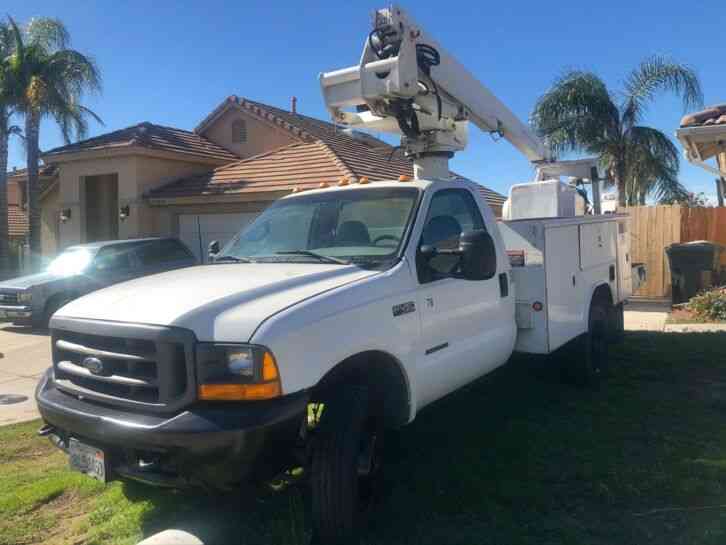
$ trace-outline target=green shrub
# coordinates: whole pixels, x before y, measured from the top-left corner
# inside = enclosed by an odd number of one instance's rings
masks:
[[[699,318],[710,321],[726,321],[726,287],[722,287],[703,292],[690,299],[685,307]]]

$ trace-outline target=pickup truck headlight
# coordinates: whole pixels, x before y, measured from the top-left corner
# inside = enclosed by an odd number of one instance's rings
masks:
[[[268,349],[262,346],[243,344],[198,343],[196,351],[198,386],[198,399],[208,401],[231,401],[268,399],[281,395],[281,387],[278,369],[274,356]]]
[[[17,293],[17,299],[19,303],[30,303],[32,299],[32,293],[29,291],[22,291]]]

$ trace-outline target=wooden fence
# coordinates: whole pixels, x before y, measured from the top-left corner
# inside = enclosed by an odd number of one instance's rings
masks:
[[[625,212],[631,216],[631,255],[633,263],[643,262],[647,265],[648,281],[634,295],[653,298],[671,297],[671,278],[665,248],[672,243],[706,240],[726,245],[726,207],[702,208],[690,208],[678,206],[646,206],[625,208]],[[726,266],[726,253],[722,257],[722,263]]]

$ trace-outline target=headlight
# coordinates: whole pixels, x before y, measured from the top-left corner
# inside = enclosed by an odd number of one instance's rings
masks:
[[[32,293],[29,291],[22,291],[17,293],[17,299],[19,303],[30,303],[32,299]]]
[[[281,385],[276,362],[271,352],[263,346],[241,344],[198,343],[196,351],[198,386],[198,399],[203,400],[228,401],[268,399],[281,395]]]

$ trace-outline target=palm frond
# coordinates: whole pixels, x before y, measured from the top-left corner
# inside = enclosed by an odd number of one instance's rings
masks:
[[[626,165],[628,200],[633,202],[635,195],[651,195],[658,200],[680,197],[688,193],[678,179],[678,175],[680,167],[680,156],[677,148],[667,135],[653,128],[641,126],[634,126],[628,130],[625,136],[627,141]]]
[[[648,103],[653,100],[659,92],[671,92],[682,99],[684,110],[702,107],[703,103],[703,95],[698,77],[695,71],[687,65],[678,63],[667,58],[655,55],[646,59],[635,69],[631,73],[625,81],[625,101],[623,107],[623,119],[625,127],[631,127],[641,120]]]
[[[557,155],[571,151],[599,152],[607,141],[619,134],[619,116],[618,111],[603,81],[593,73],[578,71],[570,71],[558,78],[553,85],[536,103],[531,120],[539,135],[546,139],[552,151]]]
[[[70,35],[64,24],[58,18],[41,17],[36,18],[32,18],[25,27],[25,33],[27,37],[27,43],[31,45],[37,45],[48,51],[61,50],[67,48],[70,43]]]
[[[71,49],[66,49],[54,53],[47,58],[43,69],[45,80],[60,82],[67,87],[70,94],[74,96],[81,96],[85,91],[100,92],[102,87],[100,70],[94,59],[79,52]]]

